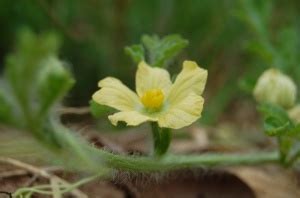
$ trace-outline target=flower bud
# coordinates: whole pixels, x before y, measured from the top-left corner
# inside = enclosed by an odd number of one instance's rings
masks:
[[[296,123],[300,123],[300,106],[299,104],[297,105],[290,110],[288,112],[289,115],[292,120]]]
[[[287,109],[293,107],[295,103],[296,99],[297,92],[297,88],[295,84],[292,79],[288,76],[280,72],[279,70],[275,69],[268,69],[260,76],[257,82],[253,92],[255,99],[259,102],[266,102],[279,105],[280,106]]]

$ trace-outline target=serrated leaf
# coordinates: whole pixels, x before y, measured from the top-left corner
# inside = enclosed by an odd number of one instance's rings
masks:
[[[266,119],[265,118],[264,125],[264,129],[267,135],[272,136],[278,136],[283,135],[293,128],[293,126],[290,122],[282,123],[281,122],[281,121],[274,117],[270,117]]]
[[[156,35],[151,35],[153,36],[147,35],[143,35],[141,40],[143,44],[146,48],[147,49],[150,51],[155,50],[153,49],[157,48],[158,45],[160,41],[159,37]]]
[[[95,163],[95,160],[101,161],[94,158],[94,156],[88,155],[87,142],[74,135],[70,130],[62,126],[59,120],[59,116],[56,111],[50,111],[58,101],[70,88],[73,85],[74,81],[69,72],[64,67],[63,63],[57,57],[55,37],[51,37],[43,35],[39,36],[27,31],[18,42],[16,52],[9,55],[7,63],[5,66],[5,77],[3,85],[7,85],[8,95],[12,102],[9,100],[13,105],[8,108],[6,104],[6,93],[0,94],[0,116],[6,118],[10,115],[9,109],[13,112],[13,117],[15,122],[10,125],[19,129],[18,132],[24,132],[28,133],[42,144],[47,150],[51,150],[47,156],[50,161],[63,162],[72,164],[72,168],[76,168],[87,171],[92,171],[99,170],[99,163]],[[0,122],[3,122],[0,117]]]
[[[32,120],[31,116],[35,114],[32,111],[36,110],[35,109],[34,98],[36,90],[36,83],[38,76],[40,70],[42,66],[41,62],[57,53],[59,43],[55,35],[50,33],[44,34],[37,36],[32,32],[27,29],[23,29],[18,36],[15,52],[7,56],[4,74],[5,79],[11,88],[11,95],[15,98],[17,103],[25,118],[24,119]]]
[[[47,112],[50,107],[58,101],[61,97],[67,93],[74,83],[74,80],[71,75],[64,67],[63,62],[62,62],[55,57],[51,57],[42,62],[42,64],[43,68],[41,70],[39,74],[39,78],[37,84],[37,89],[39,101],[40,102],[39,107],[39,112],[38,116],[39,116]]]
[[[145,35],[142,38],[142,42],[146,49],[147,55],[147,61],[153,66],[162,67],[166,67],[168,62],[172,59],[184,48],[188,45],[188,41],[182,38],[181,36],[177,35],[170,35],[165,37],[161,39],[157,36],[155,35],[151,36]]]
[[[288,131],[289,131],[293,130],[295,126],[291,119],[289,117],[287,112],[282,108],[280,106],[268,103],[267,103],[260,105],[259,108],[258,108],[264,118],[264,129],[266,134],[270,136],[278,136],[287,135]]]
[[[259,107],[259,110],[262,114],[264,118],[264,129],[266,134],[270,136],[276,136],[279,144],[279,148],[281,160],[282,164],[289,166],[294,164],[299,159],[300,155],[300,124],[295,125],[289,117],[286,111],[280,107],[276,105],[270,104],[264,104]]]
[[[268,103],[264,103],[259,106],[258,109],[262,115],[264,119],[268,119],[272,117],[274,122],[274,119],[278,120],[276,121],[278,125],[283,125],[287,123],[293,123],[289,117],[288,113],[282,108],[280,106],[273,104]]]
[[[173,58],[184,48],[188,45],[188,41],[181,38],[180,36],[176,35],[171,35],[162,39],[160,44],[159,47],[159,48],[154,65],[156,65],[160,67],[162,67],[167,64],[167,62]]]
[[[135,63],[139,63],[141,61],[145,60],[145,53],[144,49],[142,45],[133,45],[131,46],[125,47],[125,51],[127,55],[128,54],[132,59]]]
[[[14,121],[11,125],[13,127],[17,127],[31,133],[34,136],[43,143],[57,147],[57,141],[56,136],[54,133],[55,130],[49,124],[48,120],[58,116],[53,111],[49,111],[53,106],[70,88],[73,85],[74,81],[69,72],[63,68],[63,63],[57,59],[58,41],[54,34],[45,34],[37,35],[30,31],[26,30],[20,34],[17,40],[16,51],[8,56],[4,70],[5,74],[4,80],[9,88],[9,95],[13,101],[14,105],[10,106],[10,110],[17,115],[13,115]],[[9,116],[8,108],[3,109],[5,116]],[[5,108],[4,104],[1,108]]]
[[[58,40],[55,35],[50,33],[38,36],[37,36],[32,32],[27,29],[25,29],[20,32],[18,36],[16,49],[15,53],[8,56],[5,69],[5,74],[7,75],[7,79],[12,83],[20,83],[23,88],[30,82],[32,82],[32,78],[38,70],[40,66],[40,61],[49,56],[53,55],[57,53],[59,44]],[[25,79],[30,79],[30,81],[24,84]]]

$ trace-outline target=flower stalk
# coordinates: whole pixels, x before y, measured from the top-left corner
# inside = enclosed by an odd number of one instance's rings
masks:
[[[171,140],[172,136],[171,131],[171,129],[165,128],[160,128],[157,123],[153,122],[151,122],[152,133],[153,141],[153,155],[158,157],[161,156],[162,156],[167,153]]]

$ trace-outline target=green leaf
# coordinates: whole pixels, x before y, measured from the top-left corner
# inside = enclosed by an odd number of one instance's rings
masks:
[[[188,41],[181,38],[180,36],[176,35],[170,35],[172,36],[168,36],[163,39],[162,40],[160,46],[160,53],[158,53],[157,58],[157,59],[154,64],[154,65],[163,66],[170,60],[174,58],[180,51],[188,45]]]
[[[188,45],[188,41],[182,38],[181,36],[177,35],[169,35],[161,39],[157,36],[156,35],[152,36],[144,35],[142,38],[142,42],[144,45],[148,54],[148,61],[151,65],[159,67],[166,67],[168,62],[172,59],[184,48]]]
[[[28,29],[23,29],[19,34],[17,39],[16,48],[15,52],[7,56],[6,60],[6,64],[4,69],[5,79],[9,85],[11,89],[11,96],[16,100],[18,108],[24,118],[25,122],[34,122],[32,117],[35,115],[36,105],[34,101],[36,100],[36,89],[38,77],[41,68],[43,68],[43,62],[50,57],[55,55],[58,50],[59,44],[58,40],[55,35],[50,33],[38,35],[36,35]]]
[[[295,125],[288,115],[286,111],[280,107],[276,105],[272,104],[263,104],[259,106],[259,110],[262,114],[264,118],[264,129],[266,134],[270,136],[276,136],[278,141],[279,145],[280,156],[282,164],[288,166],[292,165],[300,159],[300,124]]]
[[[284,134],[288,132],[286,131],[292,130],[294,127],[290,122],[282,123],[277,118],[273,117],[268,117],[264,122],[264,128],[267,135],[271,136],[275,136],[286,135]]]
[[[56,103],[60,98],[66,94],[75,82],[71,75],[64,67],[63,63],[55,57],[49,57],[41,63],[43,68],[41,70],[39,74],[39,78],[37,83],[37,87],[38,97],[40,102],[39,107],[40,105],[38,117],[46,113],[52,105]]]
[[[280,106],[268,103],[261,104],[258,108],[264,118],[264,129],[266,134],[270,136],[277,136],[286,135],[287,132],[291,130],[295,127],[293,122],[292,121],[289,117],[286,111],[282,108]]]
[[[147,61],[151,66],[162,67],[166,67],[169,62],[184,48],[188,45],[188,41],[184,39],[179,35],[170,35],[166,36],[161,39],[156,35],[151,36],[147,35],[143,35],[141,40],[142,44],[134,45],[125,48],[125,52],[132,58],[135,63],[137,63],[143,60]]]
[[[53,34],[49,33],[38,36],[34,34],[34,33],[27,29],[23,29],[18,35],[17,43],[16,47],[16,51],[8,56],[5,69],[5,73],[7,78],[11,83],[16,84],[23,89],[28,87],[34,83],[32,80],[41,65],[40,63],[43,59],[53,55],[57,53],[59,44],[57,37]]]
[[[125,53],[129,55],[135,63],[139,63],[141,61],[145,60],[145,53],[144,49],[142,45],[133,45],[131,46],[125,47]]]
[[[265,104],[261,104],[258,108],[259,111],[262,115],[265,120],[271,118],[273,118],[272,122],[274,122],[274,119],[278,120],[276,121],[278,125],[283,125],[287,123],[293,123],[291,119],[289,117],[287,113],[284,109],[277,105],[268,103],[263,103]]]
[[[141,39],[141,40],[143,44],[147,50],[151,51],[155,50],[160,43],[160,40],[158,36],[156,35],[148,36],[150,35],[143,35]]]
[[[0,122],[9,121],[9,115],[14,119],[14,123],[10,123],[12,127],[16,127],[25,131],[30,132],[33,136],[46,145],[52,145],[57,148],[58,145],[56,135],[52,125],[49,124],[49,120],[57,117],[54,111],[50,111],[58,101],[71,87],[75,83],[69,72],[65,69],[63,64],[57,57],[57,53],[59,46],[59,42],[55,35],[50,33],[37,35],[26,29],[21,32],[18,38],[15,52],[9,55],[6,60],[4,82],[9,88],[5,94],[11,99],[13,104],[8,107],[2,97],[0,98],[1,106],[1,115],[4,115],[6,120],[0,119]],[[54,119],[58,122],[58,119]]]

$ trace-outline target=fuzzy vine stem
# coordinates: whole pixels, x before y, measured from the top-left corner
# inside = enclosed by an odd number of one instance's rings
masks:
[[[179,169],[192,168],[207,168],[228,166],[247,165],[257,165],[271,163],[280,163],[278,151],[264,152],[255,153],[247,154],[214,154],[192,155],[167,155],[160,158],[147,157],[141,156],[132,156],[116,154],[90,147],[88,148],[95,156],[97,156],[105,160],[107,166],[111,168],[121,170],[139,172],[154,172],[167,171]]]
[[[71,135],[65,135],[70,133],[69,129],[63,128],[66,130],[60,130],[60,139],[64,139],[66,141],[73,142],[73,144],[68,144],[68,146],[74,147],[74,145],[81,145],[82,152],[86,154],[88,159],[93,159],[92,164],[100,162],[104,164],[97,164],[98,168],[100,166],[115,170],[139,172],[159,172],[190,168],[206,168],[230,166],[249,165],[257,165],[273,163],[280,164],[280,155],[278,151],[261,152],[251,153],[227,153],[225,154],[211,153],[192,155],[182,155],[166,154],[158,158],[157,156],[140,156],[121,154],[117,154],[101,149],[95,147],[88,144],[83,144],[78,137]],[[81,144],[77,143],[75,142],[81,142]]]

